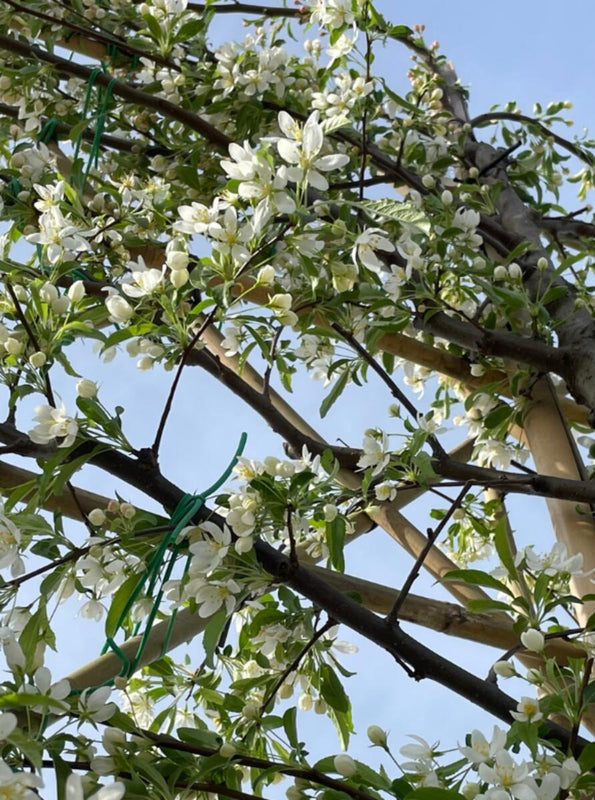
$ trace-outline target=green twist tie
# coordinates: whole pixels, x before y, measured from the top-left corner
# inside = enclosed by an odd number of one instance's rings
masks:
[[[47,143],[53,140],[57,141],[56,129],[59,124],[59,118],[53,117],[47,120],[43,125],[37,138],[37,142]]]
[[[97,94],[97,110],[95,131],[87,164],[83,172],[79,187],[81,192],[83,191],[91,168],[94,163],[97,167],[101,135],[104,129],[107,111],[113,92],[113,88],[116,78],[111,78],[105,90],[100,85]],[[94,86],[99,74],[106,73],[106,65],[102,62],[101,67],[95,67],[90,74],[83,109],[83,119],[87,118]],[[73,163],[77,161],[84,132],[80,132],[75,145],[73,157]]]
[[[10,193],[16,198],[21,190],[20,180],[14,176],[8,184],[7,188]]]
[[[101,652],[103,656],[109,649],[121,659],[122,667],[119,676],[128,678],[137,670],[146,646],[163,597],[165,583],[169,580],[183,544],[175,540],[204,504],[209,496],[218,490],[230,475],[232,470],[243,451],[247,440],[247,433],[242,433],[237,450],[228,466],[215,483],[203,492],[195,495],[185,494],[178,504],[171,517],[172,530],[163,537],[129,596],[115,626],[115,632],[121,628],[135,602],[148,582],[146,594],[155,597],[136,654],[132,659],[128,658],[111,636],[107,637],[106,642]],[[177,613],[176,608],[170,616],[160,655],[161,658],[167,651]],[[187,572],[191,558],[190,553],[186,559],[183,574]],[[138,635],[141,623],[137,623],[132,636]],[[166,552],[171,546],[171,552],[166,562]],[[113,685],[112,679],[102,685]]]

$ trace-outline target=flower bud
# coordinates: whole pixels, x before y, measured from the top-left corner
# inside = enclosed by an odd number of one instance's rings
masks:
[[[45,363],[47,359],[46,354],[40,351],[37,351],[30,356],[28,360],[31,365],[36,368],[42,367]]]
[[[70,302],[67,296],[61,295],[63,296],[59,296],[54,300],[50,304],[53,312],[60,315],[65,314],[68,310]]]
[[[507,661],[497,661],[493,666],[493,670],[498,676],[506,678],[516,676],[516,671],[513,665]]]
[[[334,757],[334,770],[344,777],[348,778],[353,776],[357,771],[357,766],[354,760],[348,754],[340,754]]]
[[[451,205],[453,201],[453,196],[451,191],[449,190],[444,190],[441,195],[441,199],[443,204],[447,206]]]
[[[111,321],[118,323],[127,323],[133,315],[133,309],[130,305],[124,298],[117,294],[112,294],[105,299],[106,306],[109,313]]]
[[[146,371],[152,368],[154,363],[152,358],[148,356],[143,356],[138,360],[136,365],[138,369],[142,371]]]
[[[99,526],[103,525],[106,521],[106,516],[103,510],[99,508],[95,508],[90,511],[88,515],[88,519],[91,524],[95,526]]]
[[[257,276],[257,283],[263,285],[270,285],[274,282],[275,276],[275,271],[273,266],[268,265],[260,269]]]
[[[24,348],[24,344],[20,340],[10,337],[12,338],[8,338],[4,344],[5,349],[8,354],[16,356],[20,354]]]
[[[88,399],[96,397],[98,389],[96,382],[89,379],[85,379],[83,378],[77,382],[76,387],[76,392],[79,397]]]
[[[432,175],[427,174],[422,177],[422,183],[427,189],[431,189],[435,187],[435,180]]]
[[[187,270],[189,259],[188,253],[184,251],[171,251],[167,253],[166,260],[167,265],[172,271]]]
[[[68,298],[72,304],[77,303],[85,297],[86,291],[82,280],[76,280],[69,288],[67,294]]]
[[[545,270],[548,266],[548,262],[546,258],[542,256],[538,259],[537,264],[537,268],[541,270]]]
[[[136,509],[131,503],[124,502],[120,504],[120,514],[126,519],[132,519],[136,514]]]
[[[336,505],[328,503],[324,505],[323,511],[324,513],[324,518],[326,522],[331,522],[335,520],[337,516],[338,512]]]
[[[497,265],[494,270],[493,275],[494,280],[506,280],[508,276],[508,272],[506,268],[502,265]]]
[[[179,289],[187,283],[189,279],[189,273],[187,269],[176,269],[171,272],[169,277],[170,281],[174,288]]]
[[[511,280],[520,280],[522,276],[522,272],[521,268],[517,263],[513,262],[508,267],[508,274]]]
[[[224,742],[219,749],[219,753],[222,757],[226,758],[230,758],[234,756],[237,751],[234,745],[229,742]]]
[[[376,725],[370,725],[367,729],[367,735],[370,741],[373,745],[385,747],[387,743],[387,734],[380,726]]]
[[[533,628],[529,628],[521,634],[520,638],[523,645],[526,649],[535,652],[542,652],[544,648],[544,637],[541,632]]]
[[[321,715],[326,713],[327,709],[327,705],[323,698],[318,698],[314,704],[314,708],[315,714]]]
[[[51,303],[58,298],[58,290],[52,283],[46,282],[39,290],[40,297],[42,301],[47,303]]]

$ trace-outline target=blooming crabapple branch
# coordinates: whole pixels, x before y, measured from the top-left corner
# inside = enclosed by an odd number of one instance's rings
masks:
[[[301,766],[290,766],[267,759],[237,753],[229,760],[247,767],[271,770],[292,777],[297,778],[344,793],[356,800],[377,800],[377,798],[367,793],[351,783],[332,778],[318,770]],[[170,749],[206,757],[218,754],[220,750],[203,745],[184,742],[166,734],[158,733],[138,727],[134,732],[141,738],[152,742],[163,751]]]
[[[101,146],[110,148],[126,152],[136,152],[137,148],[142,148],[142,152],[148,156],[159,155],[171,155],[172,151],[168,148],[162,145],[147,145],[141,141],[132,140],[104,133],[99,136],[99,142]],[[72,128],[73,127],[63,122],[56,122],[54,133],[57,139],[61,138],[70,139]],[[0,115],[9,117],[13,119],[19,119],[19,109],[2,102],[0,102]],[[96,139],[96,129],[88,126],[81,134],[82,139],[92,144]]]
[[[5,285],[7,291],[13,303],[16,314],[24,328],[31,343],[34,347],[35,351],[41,350],[39,343],[22,310],[18,299],[10,282],[6,280]],[[46,369],[44,373],[45,395],[50,405],[55,407],[56,404],[49,375]]]
[[[262,567],[277,580],[287,584],[322,608],[331,616],[377,644],[399,660],[409,664],[418,679],[426,677],[442,684],[503,720],[510,721],[509,712],[517,707],[512,698],[425,647],[399,629],[391,627],[347,596],[342,595],[301,565],[292,565],[288,558],[263,541],[256,540],[254,546],[256,555]],[[156,466],[137,460],[110,449],[91,456],[89,461],[114,475],[137,487],[169,509],[175,508],[183,497],[183,492],[163,476]],[[224,520],[204,506],[196,513],[195,522],[208,518],[223,527]],[[568,742],[568,732],[550,724],[550,734],[563,741]],[[90,443],[84,443],[76,451],[88,450]],[[0,425],[0,436],[5,426]]]
[[[96,543],[82,547],[75,547],[68,553],[60,558],[55,559],[40,567],[30,572],[4,582],[3,587],[17,587],[28,581],[57,567],[75,560],[87,554],[96,544]],[[150,535],[154,535],[172,530],[172,525],[163,525],[139,530],[135,530],[132,535],[135,539]],[[103,546],[110,546],[121,542],[123,538],[118,536],[103,541]]]
[[[179,68],[174,62],[142,49],[135,47],[122,38],[113,34],[106,34],[92,28],[79,25],[64,18],[58,19],[47,13],[23,5],[12,0],[0,0],[21,13],[46,21],[53,25],[59,25],[79,34],[85,39],[93,40],[108,47],[112,46],[123,52],[135,56],[141,56],[161,65],[166,66],[172,69],[179,70]],[[69,49],[70,38],[60,39],[60,46]]]
[[[264,714],[269,704],[274,698],[281,687],[289,675],[296,671],[300,664],[308,653],[322,637],[326,632],[336,625],[336,621],[329,617],[326,623],[314,632],[312,636],[293,660],[282,672],[271,688],[262,702],[260,710],[260,715]]]
[[[508,387],[509,378],[505,373],[495,369],[488,370],[483,376],[475,376],[470,373],[469,359],[461,357],[406,335],[398,333],[387,333],[378,339],[377,346],[381,350],[433,370],[458,381],[474,389],[479,389],[485,386],[500,383],[499,393],[505,396],[512,396]],[[588,409],[567,398],[561,398],[560,402],[566,417],[570,420],[583,423],[587,421]],[[265,294],[254,283],[251,288],[243,289],[244,296],[259,304],[264,304],[268,301]],[[472,344],[471,334],[483,329],[478,326],[465,327],[465,323],[461,321],[460,331],[468,332],[466,338],[460,343],[471,350],[480,345]],[[504,357],[509,357],[516,341],[522,346],[528,342],[531,347],[532,339],[513,339],[509,333]],[[538,353],[549,360],[557,354],[557,350],[542,343],[542,348]],[[318,325],[332,327],[325,319],[316,317]],[[503,333],[499,331],[489,331],[490,335]],[[530,350],[536,359],[535,347]],[[457,344],[458,340],[453,337],[452,341]],[[295,311],[299,316],[300,308]],[[457,326],[452,330],[459,330]]]
[[[174,397],[183,370],[204,333],[210,326],[219,310],[219,305],[215,304],[190,341],[185,347],[167,398],[165,405],[158,427],[154,442],[151,448],[154,458],[157,459],[160,444],[167,419],[170,413]],[[281,239],[290,225],[283,225],[274,237],[267,241],[253,252],[239,270],[236,277],[239,278],[251,267],[254,262],[274,244]],[[281,334],[282,327],[277,335]]]
[[[591,167],[595,166],[595,159],[591,154],[572,142],[556,133],[550,128],[545,125],[534,118],[521,113],[515,113],[500,111],[494,111],[481,114],[469,120],[469,123],[472,128],[483,127],[494,122],[505,120],[515,122],[523,122],[538,129],[542,133],[544,137],[551,140]]]
[[[192,130],[196,131],[213,144],[225,148],[231,143],[231,139],[201,117],[161,97],[144,92],[126,83],[111,77],[108,73],[98,72],[95,78],[95,83],[105,87],[111,85],[112,92],[123,99],[140,106],[152,108],[166,116],[181,122]],[[27,58],[37,59],[55,66],[60,72],[89,81],[93,70],[73,61],[69,61],[46,51],[35,45],[30,45],[0,33],[0,48]]]
[[[428,554],[434,545],[438,537],[450,519],[455,510],[460,507],[465,496],[469,490],[470,484],[466,483],[457,497],[451,504],[446,513],[438,525],[433,530],[428,527],[427,534],[427,543],[418,556],[405,581],[393,606],[386,617],[387,622],[394,625],[398,624],[399,612],[408,595],[413,584],[418,577],[422,566]]]
[[[175,780],[173,784],[174,788],[181,788],[198,792],[214,793],[226,797],[232,798],[232,800],[267,800],[262,796],[249,793],[234,789],[223,783],[194,781],[186,780],[180,778]],[[69,761],[63,760],[63,765],[72,771],[79,770],[89,771],[92,769],[91,762],[79,761]],[[134,774],[126,770],[116,770],[113,774],[120,778],[138,780],[138,774]],[[43,759],[41,763],[43,768],[50,769],[55,769],[56,765],[54,759]],[[219,752],[215,750],[213,754]]]
[[[457,462],[447,454],[435,455],[432,464],[435,471],[444,478],[471,483],[481,486],[491,486],[509,492],[587,502],[595,502],[595,481],[576,481],[542,475],[516,474]],[[192,361],[204,368],[240,397],[266,420],[274,431],[280,434],[298,453],[305,444],[311,454],[320,455],[326,450],[330,450],[344,469],[353,472],[361,455],[360,450],[332,445],[320,441],[300,431],[281,414],[260,392],[254,389],[218,358],[203,350],[194,353]]]
[[[216,4],[204,4],[189,2],[187,7],[192,10],[199,12],[207,10],[216,14],[246,13],[246,14],[269,17],[303,18],[305,13],[304,7],[292,8],[264,6],[241,2],[234,1],[232,5]]]
[[[562,640],[568,642],[572,642],[568,637],[585,633],[585,628],[581,627],[574,628],[552,633],[541,634],[544,641],[551,641]],[[519,652],[523,652],[523,656],[533,652],[521,642],[519,640],[497,659],[495,663],[504,661],[508,661]],[[493,664],[488,673],[486,680],[493,682],[497,682],[497,674]],[[587,653],[583,650],[578,657],[588,660]]]
[[[419,310],[414,321],[415,326],[476,352],[506,358],[513,358],[540,371],[551,371],[561,375],[565,370],[566,355],[562,349],[548,345],[536,339],[524,338],[508,332],[483,328],[479,325],[430,308],[427,312]]]

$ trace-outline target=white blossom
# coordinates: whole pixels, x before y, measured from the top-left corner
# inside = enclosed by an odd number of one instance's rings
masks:
[[[198,590],[195,596],[196,601],[199,607],[198,612],[199,616],[204,618],[211,616],[223,606],[229,615],[231,614],[237,603],[235,595],[240,592],[240,587],[234,580],[230,579],[227,581],[212,581],[201,586]]]
[[[458,746],[461,753],[471,764],[478,764],[486,762],[497,755],[500,751],[504,749],[506,742],[506,732],[497,726],[494,726],[491,740],[488,742],[482,732],[476,729],[471,732],[470,739],[470,746]]]
[[[125,792],[125,787],[123,783],[119,782],[115,782],[107,786],[101,788],[90,796],[87,800],[120,800],[123,796]],[[65,796],[66,800],[85,800],[81,776],[73,772],[67,779]]]
[[[197,572],[204,573],[208,573],[217,567],[224,559],[228,551],[231,544],[231,535],[229,529],[224,525],[222,529],[213,523],[207,521],[200,524],[200,530],[208,535],[199,541],[195,541],[190,545],[189,550],[193,555],[190,566],[190,574],[193,575]]]
[[[122,283],[122,290],[128,296],[134,298],[138,298],[146,296],[152,293],[163,283],[164,273],[164,269],[148,268],[145,263],[143,258],[139,257],[138,261],[132,261],[128,263],[128,267],[131,271],[130,275],[125,277]]]
[[[32,441],[38,444],[48,444],[53,443],[55,439],[61,439],[57,447],[68,447],[73,444],[78,433],[78,425],[75,419],[67,415],[63,404],[59,409],[49,405],[37,405],[35,409],[35,420],[38,424],[27,433]]]
[[[334,757],[333,763],[336,772],[337,772],[344,777],[349,778],[356,774],[357,770],[357,766],[354,760],[345,752]]]
[[[362,446],[363,453],[356,465],[361,469],[373,468],[372,475],[380,474],[389,463],[391,454],[387,434],[378,430],[370,430],[365,433]]]
[[[105,303],[109,314],[110,321],[121,324],[125,324],[129,322],[134,312],[132,307],[130,305],[123,297],[116,293],[113,293],[107,296]]]
[[[376,254],[376,251],[393,252],[395,249],[394,245],[386,238],[385,232],[378,228],[369,228],[357,237],[352,253],[352,257],[355,264],[359,263],[374,272],[379,273],[383,269],[384,263]]]
[[[0,569],[11,567],[12,574],[15,576],[21,573],[23,568],[22,561],[19,554],[19,548],[21,540],[21,533],[18,527],[5,515],[3,505],[0,503]]]
[[[346,165],[349,161],[349,156],[342,154],[320,156],[324,141],[323,129],[319,122],[319,111],[313,111],[301,130],[287,112],[281,111],[278,119],[281,130],[289,138],[279,138],[277,142],[277,148],[282,158],[291,165],[287,171],[288,178],[297,183],[307,183],[322,191],[327,190],[329,185],[327,179],[320,173],[334,170]]]

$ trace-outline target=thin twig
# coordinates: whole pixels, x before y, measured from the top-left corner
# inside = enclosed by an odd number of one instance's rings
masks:
[[[406,409],[414,418],[419,425],[420,413],[386,371],[357,340],[353,334],[345,329],[337,323],[332,323],[331,327],[341,335],[376,373],[390,390],[392,394]],[[442,446],[434,435],[430,433],[428,436],[428,441],[435,455],[444,456],[445,452]]]
[[[386,617],[386,621],[392,625],[398,623],[398,614],[414,582],[417,578],[426,557],[434,545],[436,540],[450,519],[455,510],[460,507],[465,496],[469,490],[471,484],[467,481],[457,497],[453,502],[443,518],[434,530],[430,529],[427,530],[428,538],[426,544],[419,554],[411,570],[400,591],[390,612]]]
[[[171,410],[174,398],[181,376],[183,370],[186,365],[192,351],[200,339],[204,332],[212,322],[218,310],[218,306],[215,306],[211,311],[190,341],[185,347],[167,398],[158,426],[154,442],[151,447],[154,459],[157,463],[160,444],[166,423]]]
[[[3,585],[7,587],[18,586],[65,563],[75,560],[82,556],[86,555],[97,543],[74,549],[67,554],[58,559],[52,561],[30,572],[7,581]],[[162,525],[137,531],[133,534],[135,538],[147,535],[152,535],[171,530],[172,525]],[[113,539],[105,540],[102,544],[103,547],[109,546],[120,543],[123,537],[114,537]]]

